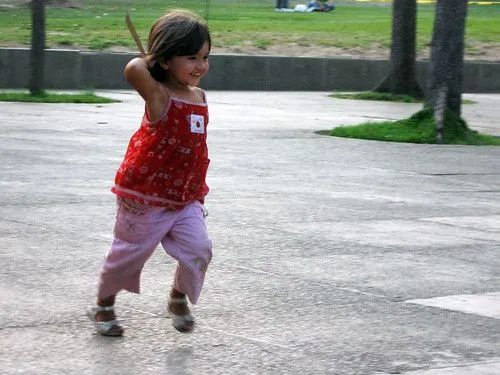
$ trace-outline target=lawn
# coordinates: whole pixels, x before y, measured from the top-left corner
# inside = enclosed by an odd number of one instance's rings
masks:
[[[194,1],[154,0],[146,1],[88,0],[72,2],[84,4],[79,8],[47,8],[47,48],[71,48],[100,50],[113,48],[136,49],[123,21],[125,11],[129,9],[140,36],[145,40],[151,23],[167,9],[181,7],[190,9],[207,18],[213,34],[214,46],[236,50],[249,46],[265,49],[273,45],[318,46],[339,47],[349,49],[355,48],[390,47],[391,5],[386,3],[360,3],[338,0],[336,11],[329,13],[283,13],[274,11],[275,0],[200,0]],[[477,53],[474,49],[500,45],[500,29],[497,24],[500,17],[500,5],[483,6],[470,5],[466,37],[466,49],[471,53]],[[0,46],[29,46],[31,25],[29,8],[14,8],[0,10]],[[427,47],[430,41],[434,14],[434,5],[418,5],[417,49],[421,50]],[[306,1],[291,1],[292,6]],[[26,4],[25,0],[16,3]]]
[[[43,92],[43,93],[32,95],[26,91],[12,91],[10,90],[6,92],[0,92],[0,101],[13,102],[51,103],[76,103],[99,104],[104,104],[117,102],[117,100],[99,96],[91,92],[75,93],[77,94]]]
[[[320,131],[319,134],[341,137],[373,140],[393,142],[422,143],[433,144],[437,143],[436,134],[436,126],[432,109],[423,109],[413,115],[409,118],[396,121],[373,123],[368,123],[352,126],[343,126],[337,127],[329,131]],[[489,135],[481,134],[469,128],[465,121],[452,112],[447,111],[443,125],[443,143],[448,144],[473,145],[489,145],[500,146],[500,137]]]

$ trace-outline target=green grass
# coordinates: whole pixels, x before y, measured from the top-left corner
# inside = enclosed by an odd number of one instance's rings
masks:
[[[42,94],[36,95],[32,95],[28,92],[0,92],[0,101],[15,102],[23,102],[46,103],[76,103],[99,104],[113,103],[118,101],[109,98],[101,97],[89,92],[77,94],[60,94],[45,92]]]
[[[334,98],[356,100],[361,100],[384,101],[392,102],[415,103],[422,103],[424,99],[420,98],[416,98],[408,95],[400,95],[388,93],[383,93],[368,91],[369,92],[349,93],[334,93],[328,96]],[[462,103],[465,104],[475,104],[476,102],[469,100],[463,100]]]
[[[325,132],[319,133],[339,137],[354,138],[380,141],[431,144],[437,143],[436,140],[435,123],[432,109],[425,109],[418,112],[409,118],[393,122],[369,123],[362,124],[355,126],[341,126]],[[443,135],[443,143],[448,144],[473,145],[500,145],[500,137],[484,135],[468,128],[465,121],[450,111],[447,111],[445,121]]]
[[[334,98],[356,100],[362,100],[385,101],[393,102],[416,103],[420,103],[424,100],[406,95],[397,95],[389,93],[367,92],[361,92],[359,93],[354,93],[350,94],[346,93],[334,93],[329,96]]]
[[[274,12],[275,0],[211,0],[208,15],[209,24],[213,35],[214,47],[235,48],[251,45],[264,49],[270,46],[291,44],[341,47],[346,48],[368,48],[372,45],[390,47],[392,10],[388,4],[372,4],[337,1],[337,9],[330,13],[288,13]],[[203,16],[207,16],[206,1],[200,0],[183,1],[165,0],[151,0],[146,2],[107,0],[86,0],[81,9],[65,8],[47,8],[47,46],[53,48],[106,49],[117,46],[128,49],[136,49],[123,21],[125,12],[128,8],[140,36],[145,41],[152,22],[170,8],[188,8]],[[476,54],[478,45],[498,44],[500,40],[500,29],[497,24],[500,17],[500,6],[478,6],[470,5],[466,35],[466,48]],[[0,11],[0,46],[28,46],[30,42],[31,18],[28,8],[14,8]],[[430,41],[434,15],[434,5],[418,5],[417,50],[426,49]],[[305,1],[291,1],[294,5]]]

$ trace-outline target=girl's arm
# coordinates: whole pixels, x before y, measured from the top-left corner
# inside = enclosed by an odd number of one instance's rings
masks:
[[[125,77],[127,81],[141,96],[146,102],[150,101],[154,96],[158,88],[158,82],[154,80],[149,71],[146,61],[142,58],[134,58],[125,66],[124,73]]]
[[[159,82],[154,79],[149,72],[147,62],[142,58],[133,58],[125,67],[124,74],[127,81],[140,95],[145,101],[149,116],[150,121],[157,120],[161,115],[164,109],[165,104],[167,100],[165,90],[162,90]]]

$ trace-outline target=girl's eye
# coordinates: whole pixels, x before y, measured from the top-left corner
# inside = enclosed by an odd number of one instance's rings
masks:
[[[188,59],[191,60],[196,60],[196,56],[189,56]]]

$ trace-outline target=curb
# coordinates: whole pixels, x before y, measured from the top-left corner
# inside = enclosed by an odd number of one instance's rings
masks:
[[[369,91],[385,77],[389,69],[389,60],[375,60],[338,58],[230,55],[211,55],[210,65],[210,74],[202,80],[201,86],[206,89],[217,90],[306,91]],[[137,55],[130,53],[105,53],[69,50],[47,49],[45,59],[45,85],[47,89],[124,89],[129,88],[123,77],[123,68],[127,62]],[[28,87],[30,50],[17,48],[2,48],[0,52],[0,89],[18,89]],[[463,92],[476,93],[500,93],[500,63],[464,61],[464,73]],[[417,66],[417,79],[422,87],[426,87],[428,61],[418,61]]]

